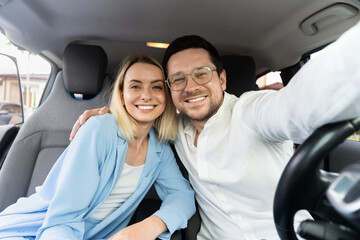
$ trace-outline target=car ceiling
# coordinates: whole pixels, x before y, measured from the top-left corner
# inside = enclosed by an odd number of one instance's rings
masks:
[[[110,70],[115,68],[119,62],[125,55],[135,53],[150,53],[160,60],[164,50],[145,47],[145,42],[169,42],[179,36],[191,34],[201,35],[215,45],[221,54],[232,54],[252,56],[256,63],[258,75],[268,70],[278,70],[297,63],[303,54],[333,41],[343,32],[359,21],[360,0],[341,1],[323,0],[303,0],[299,1],[277,0],[268,1],[254,0],[245,1],[233,0],[152,0],[77,0],[73,1],[43,0],[0,0],[0,27],[8,38],[15,44],[36,54],[41,54],[51,60],[61,68],[63,49],[71,42],[78,42],[86,44],[94,44],[102,46],[108,54]],[[318,31],[314,34],[306,33],[304,25],[311,16],[314,20],[314,24]],[[330,9],[327,14],[322,14],[324,9]]]

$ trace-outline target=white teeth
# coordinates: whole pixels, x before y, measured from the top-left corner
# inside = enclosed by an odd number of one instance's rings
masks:
[[[152,109],[155,107],[153,106],[138,106],[139,109],[144,110]]]
[[[205,97],[199,97],[199,98],[188,100],[189,104],[190,103],[201,101],[205,99]]]

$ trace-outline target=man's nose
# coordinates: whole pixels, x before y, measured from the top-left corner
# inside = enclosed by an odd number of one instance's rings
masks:
[[[199,85],[195,82],[191,76],[192,75],[186,75],[187,79],[186,85],[184,90],[186,90],[184,91],[190,90],[194,88],[197,88]]]

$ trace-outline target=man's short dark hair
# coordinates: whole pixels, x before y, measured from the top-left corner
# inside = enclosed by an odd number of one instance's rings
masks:
[[[217,70],[219,76],[223,69],[223,65],[221,61],[220,56],[218,52],[214,46],[209,42],[203,38],[199,36],[195,35],[187,35],[178,38],[172,41],[169,46],[166,50],[164,54],[163,61],[162,65],[166,75],[168,75],[167,64],[171,56],[181,51],[186,50],[192,48],[197,48],[206,50],[209,53],[211,62],[214,64]]]

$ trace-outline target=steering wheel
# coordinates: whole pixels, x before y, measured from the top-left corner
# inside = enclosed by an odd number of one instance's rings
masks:
[[[324,126],[316,130],[296,151],[284,170],[277,187],[274,200],[274,218],[277,231],[281,239],[286,240],[294,240],[298,239],[294,230],[294,217],[297,211],[303,209],[315,214],[333,223],[350,226],[349,221],[338,213],[329,203],[326,197],[325,193],[328,187],[335,177],[320,171],[320,162],[327,156],[330,151],[338,145],[346,138],[356,131],[360,129],[360,117],[356,119],[330,124]]]

